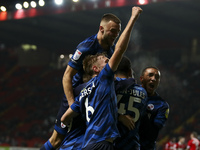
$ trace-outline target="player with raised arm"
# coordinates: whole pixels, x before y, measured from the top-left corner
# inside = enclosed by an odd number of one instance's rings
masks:
[[[132,14],[128,23],[126,27],[120,37],[116,45],[115,50],[110,60],[104,55],[100,54],[101,55],[94,55],[88,56],[84,60],[84,69],[87,74],[92,74],[93,78],[89,81],[78,97],[76,97],[76,101],[71,106],[63,116],[61,119],[65,125],[72,118],[81,112],[83,114],[86,121],[86,131],[84,137],[82,148],[84,150],[90,150],[113,149],[113,140],[120,136],[117,127],[117,103],[116,94],[114,88],[114,74],[124,53],[127,48],[133,26],[139,15],[143,10],[139,7],[132,7]]]
[[[61,116],[64,114],[68,107],[69,106],[74,102],[74,96],[73,89],[77,86],[83,82],[82,79],[84,71],[83,72],[82,60],[88,55],[93,55],[97,53],[104,52],[107,54],[108,58],[110,58],[114,51],[115,45],[114,43],[117,38],[118,37],[121,30],[121,22],[119,18],[113,14],[109,13],[103,15],[101,19],[99,28],[98,33],[86,39],[79,44],[76,48],[75,52],[72,57],[71,57],[67,67],[63,76],[63,86],[65,95],[61,102],[61,104],[57,116],[55,124],[54,130],[49,140],[42,146],[40,150],[53,150],[59,147],[59,146],[65,137],[68,127],[63,125],[60,121]]]

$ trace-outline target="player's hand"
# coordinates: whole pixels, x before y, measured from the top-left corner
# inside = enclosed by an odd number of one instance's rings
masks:
[[[129,130],[133,130],[135,128],[135,124],[133,118],[129,115],[119,115],[119,118],[118,118],[120,122],[123,122],[121,123],[129,129]]]
[[[136,18],[137,19],[142,12],[143,10],[139,7],[134,6],[133,8],[132,6],[132,16]]]

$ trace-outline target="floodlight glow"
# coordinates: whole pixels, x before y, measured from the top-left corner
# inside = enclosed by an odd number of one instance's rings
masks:
[[[60,56],[61,59],[64,59],[65,56],[62,54]]]
[[[139,0],[140,5],[141,4],[144,4],[145,2],[145,0]]]
[[[1,11],[5,12],[6,11],[6,7],[2,6],[0,8]]]
[[[142,5],[148,4],[148,0],[138,0],[138,2],[141,6]]]
[[[18,2],[15,6],[15,8],[19,10],[22,9],[22,5],[19,3]]]
[[[39,0],[38,4],[40,5],[38,6],[42,6],[41,7],[45,5],[45,4],[44,0]]]
[[[78,2],[80,0],[73,0],[73,2]]]
[[[35,1],[31,1],[30,5],[31,5],[32,8],[35,8],[37,5]]]
[[[60,5],[63,3],[63,0],[54,0],[55,4]]]
[[[28,8],[29,7],[29,3],[25,1],[23,4],[24,8]]]

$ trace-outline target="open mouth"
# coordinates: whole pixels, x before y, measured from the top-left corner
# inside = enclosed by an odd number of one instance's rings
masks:
[[[149,87],[153,89],[155,86],[152,82],[151,84],[150,82]]]

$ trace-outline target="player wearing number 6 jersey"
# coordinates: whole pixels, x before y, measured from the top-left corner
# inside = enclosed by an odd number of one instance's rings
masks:
[[[85,131],[85,123],[82,118],[80,114],[79,116],[78,116],[74,118],[73,119],[67,127],[63,126],[62,126],[65,132],[65,137],[59,149],[60,150],[81,150],[82,144],[83,139]],[[128,80],[116,81],[115,82],[115,90],[117,91],[123,89],[125,89],[136,82],[135,81],[134,79],[126,79]],[[62,107],[67,107],[68,109],[68,104],[66,98],[67,97],[63,97],[63,98],[60,109],[58,115],[59,116],[63,114],[62,112],[63,108],[65,110],[67,109]],[[80,85],[74,89],[74,95],[77,96],[86,85],[86,83]],[[68,133],[67,131],[68,129]]]
[[[103,52],[107,53],[109,59],[112,55],[114,51],[115,45],[115,41],[119,35],[121,31],[121,22],[119,18],[113,14],[109,13],[107,13],[102,16],[99,27],[98,33],[87,38],[79,44],[78,45],[75,52],[71,58],[63,76],[63,87],[65,94],[67,102],[69,106],[74,102],[74,98],[73,89],[83,82],[82,79],[84,73],[82,64],[82,60],[88,55],[93,55],[97,53]],[[62,115],[63,114],[64,114],[68,107],[62,107],[62,111],[59,112],[59,116],[56,118],[56,122],[54,130],[51,136],[47,142],[42,146],[40,150],[53,150],[57,149],[64,138],[65,132],[61,126],[60,125],[60,119]]]
[[[114,142],[114,149],[117,150],[139,150],[140,148],[138,131],[141,117],[146,107],[147,101],[147,94],[144,88],[136,84],[132,84],[128,89],[119,91],[120,90],[116,91],[118,104],[118,111],[119,115],[118,120],[118,129],[120,133],[121,137],[117,138]],[[119,66],[116,72],[116,76],[117,76],[116,80],[120,81],[132,77],[131,68],[131,64],[130,60],[126,57],[123,57]]]
[[[68,129],[68,133],[67,131],[65,138],[62,143],[59,149],[60,150],[81,150],[83,138],[85,131],[85,122],[83,122],[83,120],[79,115],[71,121],[67,129]],[[115,83],[115,91],[116,91],[128,88],[131,85],[135,83],[135,80],[131,78],[130,78],[126,80],[119,80],[121,81],[116,80]],[[86,85],[86,83],[80,85],[74,89],[74,95],[77,96]],[[60,109],[62,109],[58,112],[62,112],[63,107],[68,107],[67,101],[65,97],[62,101]],[[120,64],[123,63],[123,58],[122,60],[120,63]],[[58,113],[58,115],[62,115],[62,113]],[[65,127],[64,128],[65,130]]]
[[[86,122],[86,131],[84,137],[82,148],[84,150],[113,150],[113,140],[120,136],[117,127],[117,118],[118,120],[117,111],[117,102],[115,90],[114,85],[114,71],[116,71],[119,64],[124,53],[127,48],[133,26],[139,15],[143,10],[139,7],[132,7],[132,14],[130,19],[126,27],[120,37],[116,45],[115,50],[110,60],[104,55],[100,54],[101,55],[91,55],[85,58],[83,64],[85,73],[93,77],[89,82],[88,80],[86,87],[82,91],[78,97],[76,97],[75,101],[67,111],[62,117],[61,120],[65,124],[73,117],[78,114],[73,112],[81,112],[85,116]]]

